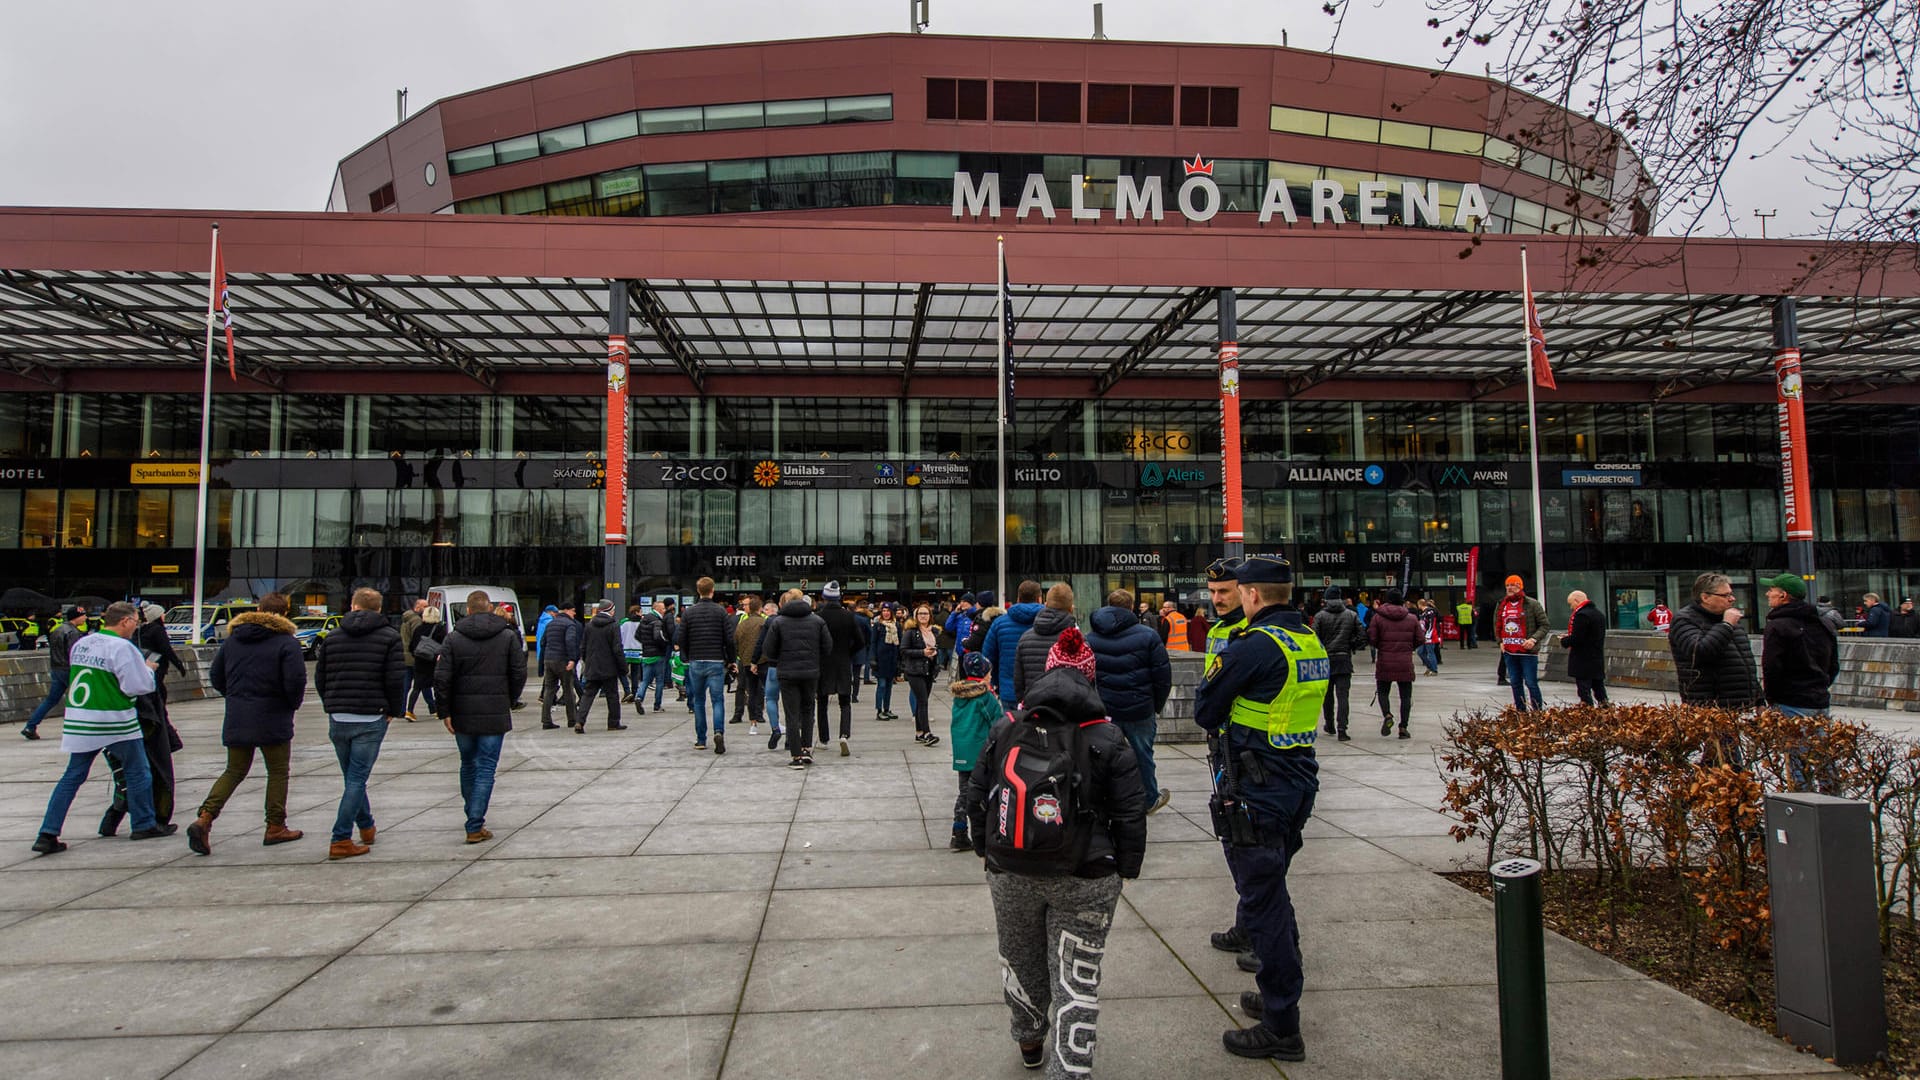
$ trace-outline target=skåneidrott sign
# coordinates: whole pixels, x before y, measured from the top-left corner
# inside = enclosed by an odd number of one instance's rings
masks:
[[[1345,224],[1349,220],[1341,201],[1352,195],[1358,200],[1354,221],[1363,225],[1388,225],[1387,198],[1396,186],[1382,181],[1360,181],[1353,190],[1337,180],[1319,180],[1301,187],[1308,196],[1312,223]],[[1473,219],[1485,219],[1489,212],[1483,191],[1478,183],[1464,183],[1451,221],[1442,221],[1439,182],[1399,183],[1404,224],[1470,228]],[[1211,175],[1212,163],[1197,158],[1185,164],[1186,176],[1175,195],[1176,209],[1191,222],[1201,223],[1211,220],[1223,207],[1222,195]],[[1164,186],[1160,175],[1139,180],[1127,174],[1116,178],[1113,219],[1163,221],[1166,212]],[[952,217],[1000,218],[1003,207],[1001,178],[997,172],[984,172],[977,181],[969,172],[955,172]],[[1044,174],[1029,174],[1025,179],[1014,216],[1021,221],[1036,212],[1049,222],[1058,216]],[[1264,225],[1277,216],[1291,224],[1301,220],[1293,199],[1293,188],[1280,177],[1268,180],[1257,218]],[[1067,181],[1071,202],[1068,212],[1072,220],[1096,221],[1102,217],[1102,208],[1085,206],[1084,174],[1072,174]]]

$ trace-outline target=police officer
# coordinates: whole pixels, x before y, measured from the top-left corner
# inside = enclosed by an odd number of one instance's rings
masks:
[[[1242,559],[1232,557],[1215,560],[1207,569],[1207,584],[1210,601],[1216,620],[1208,629],[1206,654],[1203,662],[1203,677],[1211,677],[1220,665],[1221,657],[1229,643],[1230,634],[1245,625],[1236,575]],[[1260,964],[1252,951],[1252,945],[1236,916],[1234,924],[1227,930],[1212,933],[1210,940],[1214,949],[1237,954],[1237,965],[1243,972],[1257,972]],[[1235,865],[1229,858],[1230,869]]]
[[[1222,1035],[1225,1048],[1236,1056],[1301,1061],[1306,1057],[1299,1023],[1299,1003],[1304,984],[1295,915],[1285,880],[1291,859],[1302,847],[1302,830],[1310,816],[1318,786],[1314,744],[1328,682],[1327,652],[1292,605],[1292,570],[1287,560],[1277,556],[1250,556],[1236,569],[1236,582],[1247,623],[1233,634],[1217,668],[1203,681],[1197,693],[1196,720],[1217,742],[1215,825],[1225,841],[1239,899],[1238,920],[1260,962],[1256,991],[1241,994],[1241,1010],[1261,1022],[1253,1028],[1228,1030]]]

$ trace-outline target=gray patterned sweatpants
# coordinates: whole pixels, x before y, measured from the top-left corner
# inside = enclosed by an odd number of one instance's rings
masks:
[[[995,913],[1005,996],[1011,1015],[1011,1034],[1016,1042],[1047,1041],[1046,1076],[1051,1080],[1086,1077],[1091,1072],[1098,1007],[1098,987],[1106,940],[1121,889],[1121,880],[1116,874],[1100,878],[1044,877],[988,872],[987,878]]]

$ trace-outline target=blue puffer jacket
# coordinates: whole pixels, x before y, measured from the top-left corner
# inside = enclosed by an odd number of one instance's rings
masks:
[[[1171,690],[1171,666],[1165,645],[1153,628],[1143,625],[1133,611],[1107,605],[1092,613],[1087,641],[1096,658],[1096,687],[1111,719],[1119,723],[1152,720],[1165,705]]]
[[[1035,601],[1015,604],[991,624],[983,641],[981,651],[992,662],[998,696],[1009,709],[1015,706],[1014,671],[1019,640],[1032,626],[1043,605]]]

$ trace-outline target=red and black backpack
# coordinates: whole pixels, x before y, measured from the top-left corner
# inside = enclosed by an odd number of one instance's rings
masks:
[[[1064,876],[1076,872],[1087,859],[1095,822],[1089,795],[1091,771],[1083,727],[1106,722],[1105,718],[1075,723],[1051,708],[1043,706],[1015,712],[1006,737],[991,763],[992,782],[987,797],[986,854],[1003,870],[1042,876]]]

